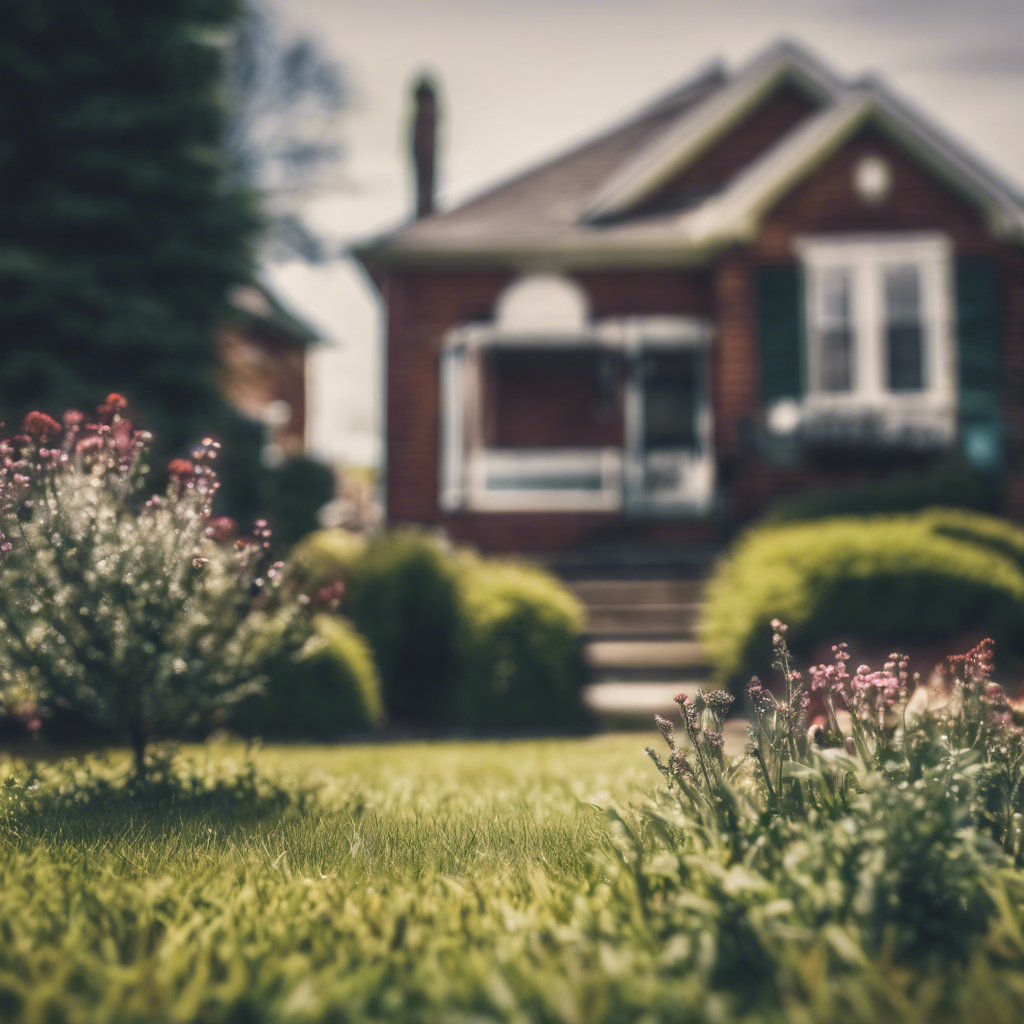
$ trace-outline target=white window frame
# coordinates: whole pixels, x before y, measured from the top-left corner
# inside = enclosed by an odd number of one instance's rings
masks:
[[[874,414],[883,425],[896,430],[913,425],[927,426],[951,439],[955,428],[956,388],[955,378],[953,248],[949,237],[939,234],[817,236],[797,239],[794,246],[804,268],[805,379],[807,385],[803,402],[804,417]],[[898,391],[887,388],[884,271],[886,267],[912,265],[918,268],[921,291],[924,387],[916,391]],[[821,352],[820,335],[815,323],[819,304],[818,282],[823,270],[843,268],[851,274],[851,315],[853,334],[853,384],[848,392],[828,392],[817,389]]]

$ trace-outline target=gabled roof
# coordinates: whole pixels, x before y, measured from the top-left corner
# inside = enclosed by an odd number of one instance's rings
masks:
[[[364,262],[432,262],[439,258],[515,262],[547,256],[599,261],[629,255],[633,261],[699,262],[724,244],[751,238],[769,207],[830,155],[857,130],[869,122],[893,138],[984,213],[991,230],[1002,237],[1024,240],[1024,205],[1014,191],[920,115],[909,110],[875,80],[845,84],[808,53],[790,42],[777,44],[730,78],[717,65],[610,131],[449,211],[418,220],[355,250]],[[643,211],[643,204],[782,86],[789,84],[813,101],[814,110],[710,194],[680,210]]]
[[[795,83],[823,103],[834,101],[843,93],[842,83],[814,58],[791,43],[784,41],[758,57],[713,96],[685,112],[660,136],[620,167],[593,196],[584,214],[589,219],[622,215],[649,196],[670,177],[682,169],[784,82]]]

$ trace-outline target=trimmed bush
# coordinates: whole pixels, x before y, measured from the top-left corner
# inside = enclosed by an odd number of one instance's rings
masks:
[[[456,670],[456,635],[459,627],[460,601],[457,560],[438,540],[421,531],[407,528],[377,535],[351,565],[346,577],[345,611],[369,642],[375,657],[389,714],[396,720],[423,723],[440,723],[451,720],[450,707]]]
[[[297,455],[288,458],[278,467],[267,474],[264,486],[266,506],[272,510],[268,516],[278,539],[286,545],[291,545],[318,528],[317,512],[335,496],[335,477],[330,467],[319,461],[303,455]]]
[[[335,528],[317,531],[310,534],[292,548],[289,560],[290,573],[309,591],[334,581],[347,579],[353,566],[365,551],[366,541],[363,536],[344,529]]]
[[[474,562],[465,564],[461,575],[462,607],[458,646],[459,668],[455,708],[459,722],[477,729],[504,731],[519,728],[556,727],[578,730],[585,720],[580,695],[584,674],[581,641],[584,616],[578,601],[554,578],[540,569],[516,563]]]
[[[827,519],[808,524],[754,527],[741,538],[709,584],[702,631],[720,681],[736,688],[754,673],[763,673],[771,661],[771,620],[778,617],[789,625],[788,639],[795,652],[804,657],[818,644],[848,636],[901,646],[928,643],[980,628],[997,640],[996,651],[1004,656],[1024,651],[1024,573],[1020,552],[1024,550],[1024,532],[1000,519],[963,512],[932,510],[918,515]]]
[[[314,620],[314,638],[295,657],[279,657],[266,668],[268,679],[263,694],[251,696],[238,706],[233,719],[233,727],[243,735],[293,739],[332,740],[344,735],[370,732],[382,724],[384,713],[378,677],[371,650],[363,637],[345,619],[319,614]]]

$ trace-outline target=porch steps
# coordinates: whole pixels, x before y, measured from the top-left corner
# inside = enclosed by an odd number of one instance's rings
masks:
[[[647,567],[643,575],[626,574],[619,566],[614,574],[573,575],[564,580],[587,610],[586,657],[592,679],[585,689],[585,702],[605,728],[650,728],[655,713],[674,719],[677,709],[673,697],[680,692],[693,696],[699,687],[712,688],[712,667],[696,634],[708,565],[697,563],[685,567],[673,566],[657,577]]]

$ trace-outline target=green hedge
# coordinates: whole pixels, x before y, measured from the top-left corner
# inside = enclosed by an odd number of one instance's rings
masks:
[[[232,727],[243,735],[293,739],[332,740],[346,735],[367,733],[379,727],[385,716],[379,681],[372,653],[364,638],[345,619],[319,614],[314,620],[314,639],[296,656],[279,656],[267,668],[269,678],[264,693],[247,698],[234,711]]]
[[[346,576],[345,610],[372,648],[382,683],[385,703],[393,720],[429,723],[448,722],[456,672],[456,635],[459,627],[460,603],[458,559],[439,540],[422,531],[408,528],[377,535],[350,566]]]
[[[797,654],[806,655],[820,642],[859,638],[900,646],[932,642],[982,628],[996,639],[998,656],[1024,652],[1024,531],[1003,520],[974,513],[932,509],[917,515],[823,519],[812,523],[751,528],[739,541],[709,583],[701,632],[722,683],[736,687],[746,682],[751,674],[764,672],[770,661],[770,622],[775,616],[788,624],[790,645]]]
[[[339,528],[316,531],[308,535],[292,548],[289,558],[289,569],[307,590],[312,590],[330,582],[347,578],[352,567],[366,550],[366,540],[361,535]]]
[[[462,607],[458,647],[459,663],[455,709],[458,722],[479,730],[499,730],[535,727],[556,727],[579,730],[584,720],[580,694],[585,672],[582,653],[583,612],[575,598],[552,576],[534,567],[519,564],[484,561],[465,566],[461,575]]]
[[[580,692],[583,680],[582,646],[583,612],[573,596],[552,576],[533,566],[479,558],[465,550],[452,549],[432,534],[412,527],[381,533],[367,544],[342,530],[314,533],[293,551],[292,573],[310,590],[338,577],[346,583],[343,609],[372,648],[390,718],[397,723],[464,727],[485,731],[579,727],[582,720]]]

